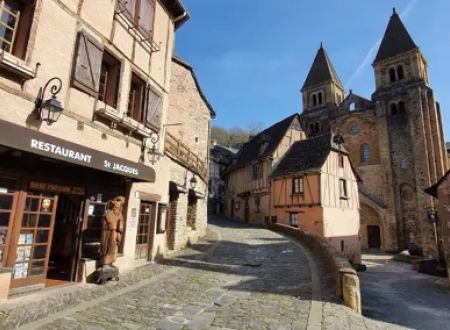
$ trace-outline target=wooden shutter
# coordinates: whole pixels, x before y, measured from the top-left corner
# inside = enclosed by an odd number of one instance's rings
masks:
[[[162,99],[161,95],[152,90],[150,87],[147,87],[147,95],[146,110],[146,114],[145,119],[147,124],[154,128],[160,129],[161,125],[162,115]]]
[[[101,68],[103,53],[103,46],[93,38],[88,36],[85,32],[80,32],[78,35],[78,39],[77,50],[75,56],[75,62],[74,64],[72,82],[73,86],[78,88],[92,95],[96,95],[98,93]]]
[[[153,29],[153,23],[155,11],[155,5],[154,0],[141,0],[140,2],[139,21],[138,23],[141,30],[144,33],[150,37]]]
[[[126,16],[134,22],[135,15],[136,11],[136,4],[137,0],[121,0],[121,5],[124,10],[125,8],[125,12]]]

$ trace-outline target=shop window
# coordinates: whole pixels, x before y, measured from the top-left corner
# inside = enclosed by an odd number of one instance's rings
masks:
[[[35,1],[29,0],[0,0],[0,50],[3,50],[19,58],[24,59],[25,57],[32,20],[34,12]]]
[[[339,154],[338,157],[338,164],[340,168],[343,168],[344,166],[344,156],[341,154]]]
[[[360,151],[361,159],[361,163],[365,164],[369,163],[370,159],[370,148],[368,144],[366,143],[362,145],[361,144]]]
[[[101,68],[99,84],[99,92],[98,96],[99,100],[104,102],[111,107],[116,108],[117,104],[118,91],[120,74],[121,65],[119,61],[106,51],[103,54],[103,58]]]
[[[292,212],[290,213],[289,214],[289,222],[290,226],[297,228],[299,227],[298,220],[298,213]]]
[[[293,194],[303,194],[304,192],[304,178],[302,177],[296,177],[298,178],[293,178],[292,183],[292,190]]]
[[[166,214],[167,210],[167,205],[165,204],[159,204],[158,209],[157,221],[157,225],[156,227],[157,233],[165,233],[166,229],[166,224],[167,218]]]
[[[153,28],[153,24],[155,12],[155,0],[121,0],[120,4],[125,11],[126,16],[135,26],[139,28],[140,32],[141,32],[148,36],[152,35]]]
[[[347,182],[345,179],[340,179],[339,182],[340,195],[341,199],[348,199]]]
[[[128,108],[127,116],[139,122],[144,122],[144,111],[145,101],[144,97],[146,85],[144,81],[140,77],[133,73],[131,83],[129,95]]]

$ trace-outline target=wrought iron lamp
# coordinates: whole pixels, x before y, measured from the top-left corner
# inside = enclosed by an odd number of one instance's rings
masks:
[[[150,163],[153,165],[158,161],[160,156],[158,151],[156,147],[156,144],[159,140],[159,135],[156,133],[152,133],[149,138],[147,138],[153,145],[152,147],[148,149],[147,154],[149,158]]]
[[[47,82],[43,88],[40,88],[38,97],[35,101],[35,111],[38,118],[39,119],[46,122],[49,126],[56,122],[59,118],[64,109],[60,102],[55,96],[61,91],[62,86],[62,82],[60,78],[54,77]],[[46,92],[48,87],[50,87],[51,98],[44,100]]]
[[[190,183],[192,190],[196,190],[195,189],[197,185],[197,181],[198,182],[196,177],[197,176],[193,175],[190,181]]]

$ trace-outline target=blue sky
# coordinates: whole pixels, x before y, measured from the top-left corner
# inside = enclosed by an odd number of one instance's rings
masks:
[[[247,127],[252,123],[261,122],[267,126],[295,112],[301,111],[301,99],[299,90],[307,74],[321,41],[326,49],[347,91],[351,88],[356,93],[369,98],[374,91],[375,83],[371,64],[376,53],[375,45],[383,35],[394,6],[397,10],[414,40],[423,52],[429,63],[430,82],[441,105],[446,136],[450,139],[450,64],[450,1],[446,0],[338,0],[262,0],[254,1],[232,0],[183,0],[191,15],[191,20],[178,30],[176,40],[176,52],[193,65],[203,90],[218,114],[214,123],[228,128],[236,126]]]

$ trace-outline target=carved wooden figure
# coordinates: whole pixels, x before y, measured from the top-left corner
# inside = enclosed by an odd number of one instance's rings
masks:
[[[102,266],[112,266],[117,258],[117,250],[121,243],[123,237],[124,227],[124,218],[122,213],[122,209],[126,199],[122,196],[117,196],[111,200],[112,205],[112,209],[107,212],[103,220],[102,231],[101,243],[100,260]]]

